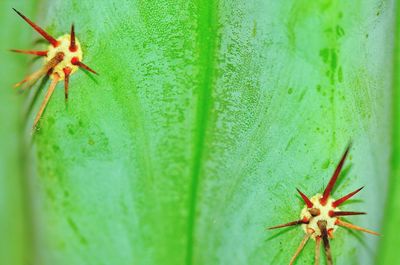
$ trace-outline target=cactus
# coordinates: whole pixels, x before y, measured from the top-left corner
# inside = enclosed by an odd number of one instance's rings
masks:
[[[367,211],[369,216],[350,217],[358,225],[389,234],[396,230],[392,222],[399,219],[395,204],[389,205],[385,213],[386,193],[398,199],[395,174],[398,163],[389,164],[391,152],[398,154],[391,138],[396,126],[392,116],[392,88],[397,89],[392,70],[395,25],[395,1],[314,1],[302,0],[264,1],[260,0],[180,1],[93,1],[31,1],[25,5],[6,0],[1,3],[2,49],[29,48],[37,36],[10,8],[20,10],[55,37],[68,33],[73,22],[88,65],[93,66],[100,75],[96,76],[80,71],[71,76],[68,103],[64,99],[63,85],[59,82],[33,136],[30,129],[48,87],[40,83],[24,93],[17,93],[12,87],[23,75],[39,68],[43,62],[14,54],[0,53],[2,65],[0,110],[1,135],[0,199],[0,233],[12,241],[0,243],[0,264],[31,264],[55,265],[86,264],[206,264],[287,264],[303,237],[299,227],[273,231],[264,229],[287,220],[297,220],[304,205],[295,188],[310,195],[322,192],[333,171],[345,145],[351,140],[353,145],[334,194],[346,194],[365,185],[349,206],[341,205],[341,210]],[[378,255],[380,263],[393,259],[396,251],[390,246],[398,239],[391,237],[384,238],[378,249],[379,238],[339,228],[330,242],[334,264],[375,264]],[[296,264],[313,264],[314,246],[307,244]],[[35,49],[44,48],[44,44],[36,43]],[[384,217],[389,211],[393,218]]]

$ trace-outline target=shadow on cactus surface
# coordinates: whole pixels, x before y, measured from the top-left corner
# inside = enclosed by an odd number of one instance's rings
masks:
[[[334,264],[393,264],[398,243],[396,223],[399,219],[399,185],[396,181],[399,164],[398,125],[396,105],[398,82],[392,70],[398,71],[395,0],[315,1],[298,0],[162,1],[6,1],[0,3],[1,46],[0,135],[0,232],[6,240],[0,243],[0,264],[78,265],[83,264],[202,264],[287,264],[304,235],[299,227],[270,232],[264,228],[286,220],[297,220],[304,203],[299,195],[296,199],[296,187],[306,194],[313,194],[324,189],[348,140],[353,139],[353,146],[334,193],[345,194],[365,185],[357,198],[349,200],[347,209],[369,212],[367,216],[353,216],[351,222],[383,233],[382,238],[350,232],[340,227],[331,243]],[[19,10],[56,37],[68,33],[72,22],[85,54],[84,61],[102,75],[93,79],[81,72],[70,77],[69,101],[65,103],[62,83],[58,84],[33,137],[29,129],[48,87],[38,90],[40,83],[24,93],[17,93],[11,87],[23,76],[40,68],[43,62],[6,51],[12,48],[45,48],[46,44],[31,41],[41,37],[23,23],[11,8]],[[314,264],[314,247],[308,243],[295,264]],[[37,90],[39,94],[31,109],[28,105]]]

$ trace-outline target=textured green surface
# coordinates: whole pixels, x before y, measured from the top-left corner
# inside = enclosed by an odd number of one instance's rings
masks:
[[[392,171],[390,180],[389,191],[387,195],[387,206],[385,210],[385,220],[382,240],[380,246],[378,263],[383,265],[388,264],[395,264],[399,262],[399,251],[398,247],[400,244],[399,230],[400,232],[400,172],[400,106],[398,100],[400,97],[400,80],[399,76],[400,66],[400,7],[397,1],[396,14],[396,19],[395,23],[396,29],[393,33],[395,34],[395,51],[392,62],[394,66],[393,71],[393,99],[395,104],[393,104],[393,119],[392,132],[393,150],[391,160]]]
[[[22,220],[24,206],[34,211],[34,258],[37,265],[114,264],[287,264],[304,233],[298,228],[279,231],[266,231],[265,227],[297,219],[302,206],[294,188],[299,187],[310,196],[322,191],[349,140],[354,142],[340,185],[335,191],[336,198],[366,184],[357,199],[342,208],[368,211],[370,215],[351,218],[355,223],[379,231],[383,222],[383,211],[390,169],[392,72],[388,70],[393,60],[394,1],[286,1],[204,1],[52,1],[37,7],[38,13],[34,17],[25,7],[21,9],[56,37],[66,33],[73,21],[84,50],[84,62],[99,72],[100,76],[92,78],[80,71],[71,77],[69,106],[64,103],[62,84],[58,85],[33,141],[29,165],[34,165],[32,203],[8,205],[10,211],[19,211]],[[338,229],[332,242],[332,249],[336,264],[374,264],[378,238]],[[34,40],[37,36],[24,22],[9,11],[0,24],[17,25],[18,32],[7,34]],[[297,264],[310,264],[314,254],[312,241],[301,255]],[[27,60],[18,55],[7,55],[6,61],[25,69]],[[23,73],[13,71],[3,86],[7,89]],[[39,95],[28,122],[32,121],[43,94]],[[7,184],[21,190],[19,183]],[[12,116],[1,116],[1,122]]]

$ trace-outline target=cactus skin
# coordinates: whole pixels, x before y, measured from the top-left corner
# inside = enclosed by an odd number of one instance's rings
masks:
[[[295,194],[295,186],[308,195],[317,192],[329,178],[340,149],[352,137],[355,147],[343,173],[351,172],[335,192],[342,194],[368,183],[353,210],[368,210],[370,219],[354,217],[356,224],[377,230],[382,216],[389,169],[391,122],[391,72],[386,69],[392,60],[393,0],[380,5],[375,1],[356,0],[330,4],[325,1],[288,0],[278,1],[246,0],[192,1],[98,1],[57,0],[40,3],[40,12],[27,13],[50,33],[58,36],[68,31],[72,20],[75,24],[89,65],[94,65],[101,76],[90,79],[82,73],[71,78],[68,107],[64,101],[62,84],[58,85],[33,142],[29,164],[35,171],[28,177],[33,180],[31,199],[34,211],[35,248],[33,254],[38,264],[108,264],[238,264],[284,264],[302,238],[298,230],[290,230],[278,236],[270,236],[263,228],[269,224],[292,219],[302,206],[300,199],[279,200],[281,194]],[[336,260],[337,264],[349,263],[373,264],[373,258],[350,233],[341,233],[332,243],[332,249],[341,254]],[[306,247],[301,258],[305,263],[313,262],[314,251]],[[367,237],[364,242],[376,251],[377,239]],[[34,34],[22,27],[18,34]],[[28,71],[25,60],[19,66]],[[27,119],[33,120],[34,110]],[[38,109],[39,99],[32,109]]]

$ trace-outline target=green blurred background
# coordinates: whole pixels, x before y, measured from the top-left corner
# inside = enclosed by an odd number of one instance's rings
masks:
[[[397,264],[398,228],[400,224],[399,141],[399,89],[398,8],[395,0],[312,1],[304,0],[250,0],[81,1],[19,1],[3,0],[0,4],[1,41],[0,46],[0,218],[0,264],[14,265],[147,264],[199,265],[226,264],[287,264],[304,234],[299,228],[270,232],[265,227],[297,219],[303,205],[294,188],[299,187],[310,196],[322,191],[348,142],[352,140],[354,144],[334,196],[339,197],[365,184],[365,189],[342,209],[368,211],[368,216],[352,217],[349,221],[383,233],[379,238],[342,229],[336,231],[332,246],[335,264]],[[84,61],[101,74],[94,77],[80,71],[70,78],[70,101],[65,105],[62,84],[58,85],[34,136],[30,135],[30,127],[48,84],[20,93],[11,86],[40,66],[41,60],[8,52],[10,48],[44,48],[39,36],[11,10],[17,8],[56,37],[67,33],[73,21],[84,52]],[[296,264],[313,264],[314,242],[309,242]]]

